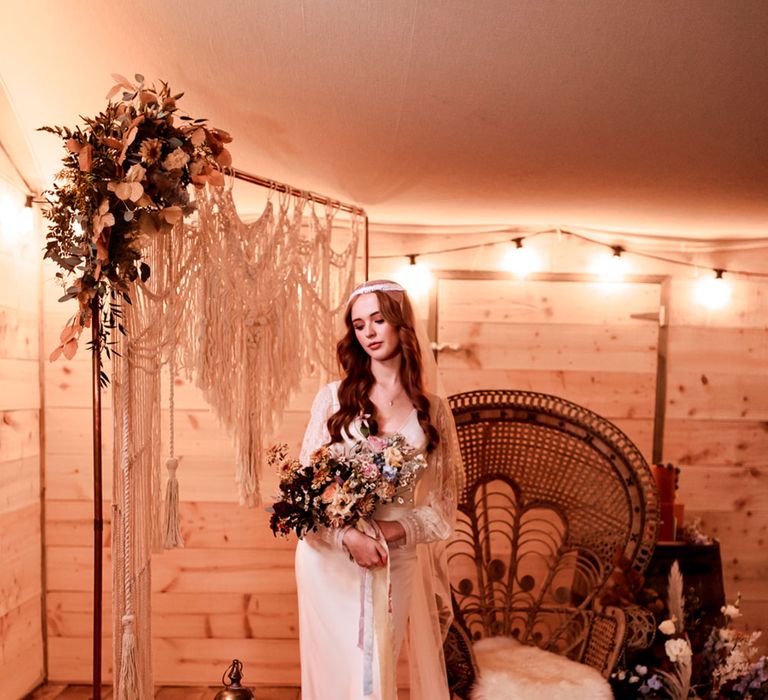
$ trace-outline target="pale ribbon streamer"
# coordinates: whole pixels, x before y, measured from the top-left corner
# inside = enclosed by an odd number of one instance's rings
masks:
[[[364,533],[376,539],[384,546],[387,554],[387,562],[385,566],[377,567],[373,570],[361,568],[360,590],[361,591],[358,646],[363,652],[363,696],[370,696],[374,691],[373,663],[374,635],[377,643],[378,653],[381,700],[397,700],[394,659],[394,625],[391,604],[391,581],[390,554],[387,544],[378,527],[365,521],[359,521],[358,528]]]

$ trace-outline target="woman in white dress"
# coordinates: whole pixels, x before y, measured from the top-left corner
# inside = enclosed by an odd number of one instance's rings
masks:
[[[385,436],[400,432],[411,446],[425,453],[428,467],[421,471],[415,487],[400,490],[390,504],[377,506],[367,533],[355,528],[327,528],[311,534],[297,544],[296,573],[299,604],[302,700],[394,700],[397,696],[395,680],[396,663],[407,625],[409,629],[410,692],[412,700],[449,700],[442,648],[443,637],[451,618],[450,592],[442,542],[452,535],[458,490],[461,486],[461,461],[452,415],[445,401],[425,390],[422,353],[416,333],[413,310],[404,289],[396,283],[382,280],[364,283],[352,293],[345,312],[346,333],[336,347],[344,379],[324,386],[315,398],[300,457],[306,465],[313,450],[328,443],[354,443],[363,439],[360,422],[365,418],[372,434]]]

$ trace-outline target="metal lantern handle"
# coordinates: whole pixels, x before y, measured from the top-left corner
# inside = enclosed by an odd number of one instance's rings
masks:
[[[229,687],[235,685],[239,686],[242,678],[242,662],[235,658],[230,665],[225,671],[222,677],[222,685]],[[229,678],[230,682],[228,684],[225,680],[225,676]]]
[[[222,677],[222,683],[224,688],[217,693],[214,700],[255,700],[253,690],[239,685],[243,675],[243,668],[242,664],[238,659],[234,659]],[[229,676],[229,683],[224,679]]]

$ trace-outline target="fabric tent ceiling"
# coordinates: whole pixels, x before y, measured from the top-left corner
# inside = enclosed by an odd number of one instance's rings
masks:
[[[768,4],[760,0],[731,0],[618,2],[614,0],[280,0],[77,2],[4,2],[0,11],[0,74],[20,133],[32,156],[21,161],[29,177],[40,186],[57,170],[62,148],[54,136],[34,131],[40,124],[77,124],[79,115],[100,112],[114,72],[169,81],[175,90],[187,92],[181,106],[234,134],[234,162],[241,169],[364,205],[374,223],[575,225],[709,237],[766,236],[768,232]],[[243,210],[259,210],[265,193],[245,185],[236,192]]]

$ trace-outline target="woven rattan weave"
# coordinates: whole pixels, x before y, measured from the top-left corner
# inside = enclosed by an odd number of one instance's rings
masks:
[[[616,661],[625,635],[625,615],[618,609],[599,609],[598,596],[618,561],[642,574],[654,549],[659,518],[658,496],[650,468],[631,440],[612,423],[585,408],[555,396],[524,391],[486,390],[463,393],[450,397],[466,471],[466,485],[459,499],[459,518],[456,534],[448,546],[453,596],[470,639],[506,634],[596,667],[607,677]],[[455,659],[455,649],[446,652]]]

